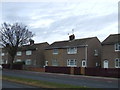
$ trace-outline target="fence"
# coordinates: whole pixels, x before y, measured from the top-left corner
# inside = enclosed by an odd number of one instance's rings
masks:
[[[20,70],[24,69],[23,68],[22,64],[12,64],[12,69]],[[2,64],[2,67],[6,69],[10,69],[10,64]]]
[[[120,78],[120,68],[85,68],[85,75],[94,76],[100,76],[111,77],[115,77]]]

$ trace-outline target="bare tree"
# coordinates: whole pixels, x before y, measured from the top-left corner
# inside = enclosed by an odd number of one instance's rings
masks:
[[[1,28],[0,31],[1,39],[0,43],[5,49],[8,53],[10,57],[10,62],[9,60],[10,64],[13,64],[14,59],[16,54],[19,47],[23,45],[28,43],[29,39],[35,35],[33,34],[32,33],[32,32],[27,29],[27,26],[26,26],[21,23],[17,23],[13,24],[3,23]]]

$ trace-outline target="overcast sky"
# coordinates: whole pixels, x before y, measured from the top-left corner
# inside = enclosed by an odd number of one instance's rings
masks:
[[[6,22],[11,23],[19,22],[23,23],[27,25],[30,31],[34,31],[32,32],[35,33],[34,39],[36,44],[37,43],[46,42],[51,43],[55,41],[69,40],[68,39],[68,33],[72,34],[72,29],[74,29],[74,33],[76,37],[76,39],[83,38],[92,37],[96,36],[102,41],[110,34],[114,34],[118,33],[118,0],[79,0],[79,3],[78,1],[66,2],[65,1],[59,2],[49,2],[51,1],[43,2],[2,2],[0,6],[0,23]]]

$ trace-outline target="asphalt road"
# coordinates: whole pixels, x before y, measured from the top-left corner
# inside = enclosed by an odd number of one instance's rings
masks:
[[[30,71],[14,70],[3,70],[2,75],[6,75],[18,77],[29,78],[36,80],[40,80],[52,82],[67,84],[73,85],[82,86],[93,88],[120,88],[118,85],[118,79],[116,78],[112,78],[98,77],[78,75],[74,75],[60,74],[49,73],[35,72]]]
[[[3,80],[2,83],[2,88],[37,88],[35,87],[23,84],[11,82]]]

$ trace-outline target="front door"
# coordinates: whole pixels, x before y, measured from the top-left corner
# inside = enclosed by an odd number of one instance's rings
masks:
[[[105,60],[103,64],[104,68],[108,68],[108,60]]]

